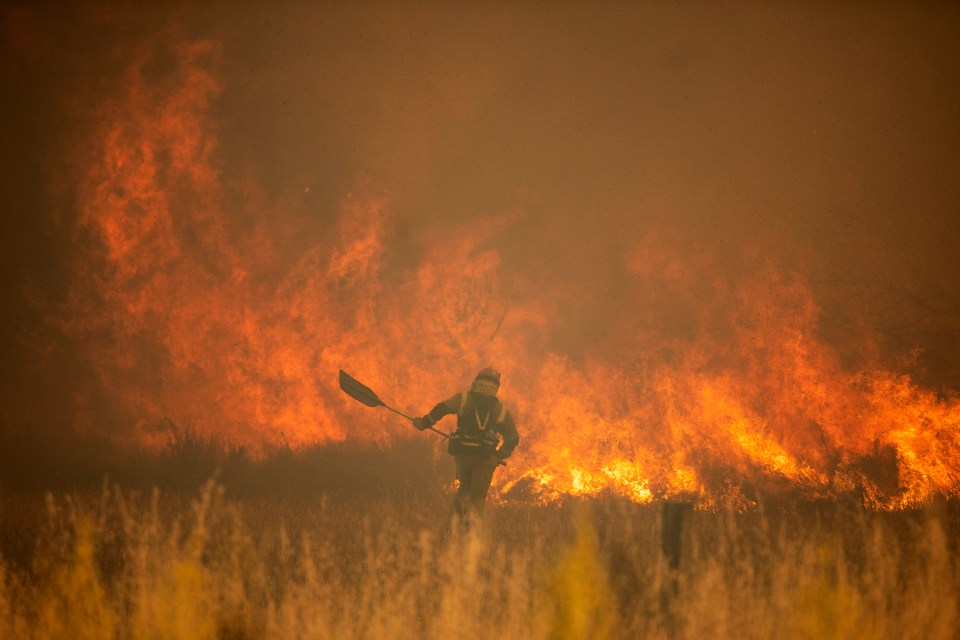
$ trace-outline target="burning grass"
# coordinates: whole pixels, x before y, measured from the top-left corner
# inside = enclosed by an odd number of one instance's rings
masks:
[[[688,518],[679,570],[670,570],[660,551],[660,505],[638,505],[613,497],[570,500],[550,506],[494,504],[484,525],[469,532],[446,530],[447,496],[417,491],[385,496],[336,492],[314,496],[233,497],[212,480],[193,492],[127,490],[105,484],[102,490],[51,494],[6,492],[1,501],[3,562],[0,566],[0,638],[422,638],[445,637],[508,638],[954,638],[956,633],[960,576],[956,542],[960,528],[960,511],[955,503],[940,503],[922,510],[880,514],[843,502],[771,507],[743,513],[694,511]]]

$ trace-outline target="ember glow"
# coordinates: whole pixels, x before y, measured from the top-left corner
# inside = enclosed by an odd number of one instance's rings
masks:
[[[399,182],[387,172],[355,172],[334,202],[309,211],[312,177],[290,177],[280,196],[259,184],[257,169],[235,161],[236,143],[225,144],[228,49],[217,37],[193,37],[176,32],[127,51],[115,86],[79,107],[66,188],[75,214],[66,218],[76,247],[63,302],[44,306],[57,341],[74,345],[86,376],[75,385],[76,427],[95,430],[104,416],[94,406],[105,401],[121,427],[115,437],[134,446],[162,447],[168,436],[161,426],[166,418],[261,453],[275,446],[303,447],[351,438],[387,445],[401,438],[425,438],[391,413],[363,409],[338,392],[336,374],[342,367],[405,411],[418,414],[467,384],[477,369],[492,364],[504,372],[504,396],[521,428],[521,448],[496,480],[500,495],[537,500],[612,492],[643,503],[669,496],[693,497],[701,504],[750,504],[759,493],[821,497],[856,492],[877,509],[901,508],[960,491],[960,400],[924,387],[876,346],[870,331],[849,330],[841,341],[823,338],[824,314],[808,256],[783,256],[784,233],[692,233],[657,204],[625,200],[562,216],[589,221],[554,225],[535,193],[470,216],[453,216],[434,226],[409,221],[410,190],[425,190],[430,172],[417,165]],[[462,118],[472,117],[471,101],[485,88],[470,86],[443,105]]]

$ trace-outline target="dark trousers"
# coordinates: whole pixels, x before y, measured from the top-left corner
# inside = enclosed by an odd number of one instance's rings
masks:
[[[454,513],[461,518],[468,516],[479,517],[483,515],[484,504],[497,464],[497,459],[493,456],[483,456],[475,454],[455,455],[459,488],[453,504]]]

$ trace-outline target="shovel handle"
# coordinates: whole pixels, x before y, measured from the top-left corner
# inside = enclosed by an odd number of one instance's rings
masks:
[[[405,418],[412,421],[414,418],[403,413],[381,402],[381,406]]]
[[[433,427],[428,427],[428,429],[444,437],[449,439],[450,435]]]
[[[382,406],[395,413],[413,422],[414,418],[403,413],[383,403]],[[426,428],[446,438],[450,438],[450,435],[433,427],[428,427]]]

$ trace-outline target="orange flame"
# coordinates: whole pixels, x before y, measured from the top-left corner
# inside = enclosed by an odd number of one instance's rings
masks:
[[[83,249],[65,316],[67,336],[81,343],[100,390],[136,419],[129,437],[142,444],[161,444],[165,435],[153,427],[161,417],[195,424],[234,443],[301,446],[350,438],[381,442],[418,435],[394,416],[353,405],[336,387],[336,370],[345,368],[399,406],[418,413],[467,384],[474,370],[491,363],[506,372],[505,390],[522,432],[521,448],[498,479],[500,493],[545,498],[610,491],[642,503],[664,496],[693,496],[707,504],[721,500],[750,502],[750,491],[794,491],[813,497],[858,489],[877,508],[897,508],[918,504],[937,494],[957,495],[960,402],[942,400],[902,376],[874,366],[857,372],[844,369],[835,350],[817,339],[818,307],[800,276],[784,275],[768,260],[746,257],[750,275],[733,277],[706,250],[684,255],[663,236],[638,232],[632,253],[621,257],[622,297],[582,354],[565,353],[549,346],[568,309],[598,301],[573,301],[563,285],[505,271],[496,243],[516,219],[516,214],[483,221],[432,243],[414,267],[388,270],[393,240],[388,199],[349,194],[329,231],[304,238],[308,225],[290,230],[297,216],[267,205],[238,206],[238,190],[223,176],[213,108],[220,92],[215,42],[181,42],[167,83],[148,78],[149,49],[131,62],[122,93],[97,113],[92,163],[84,167],[78,190]]]

